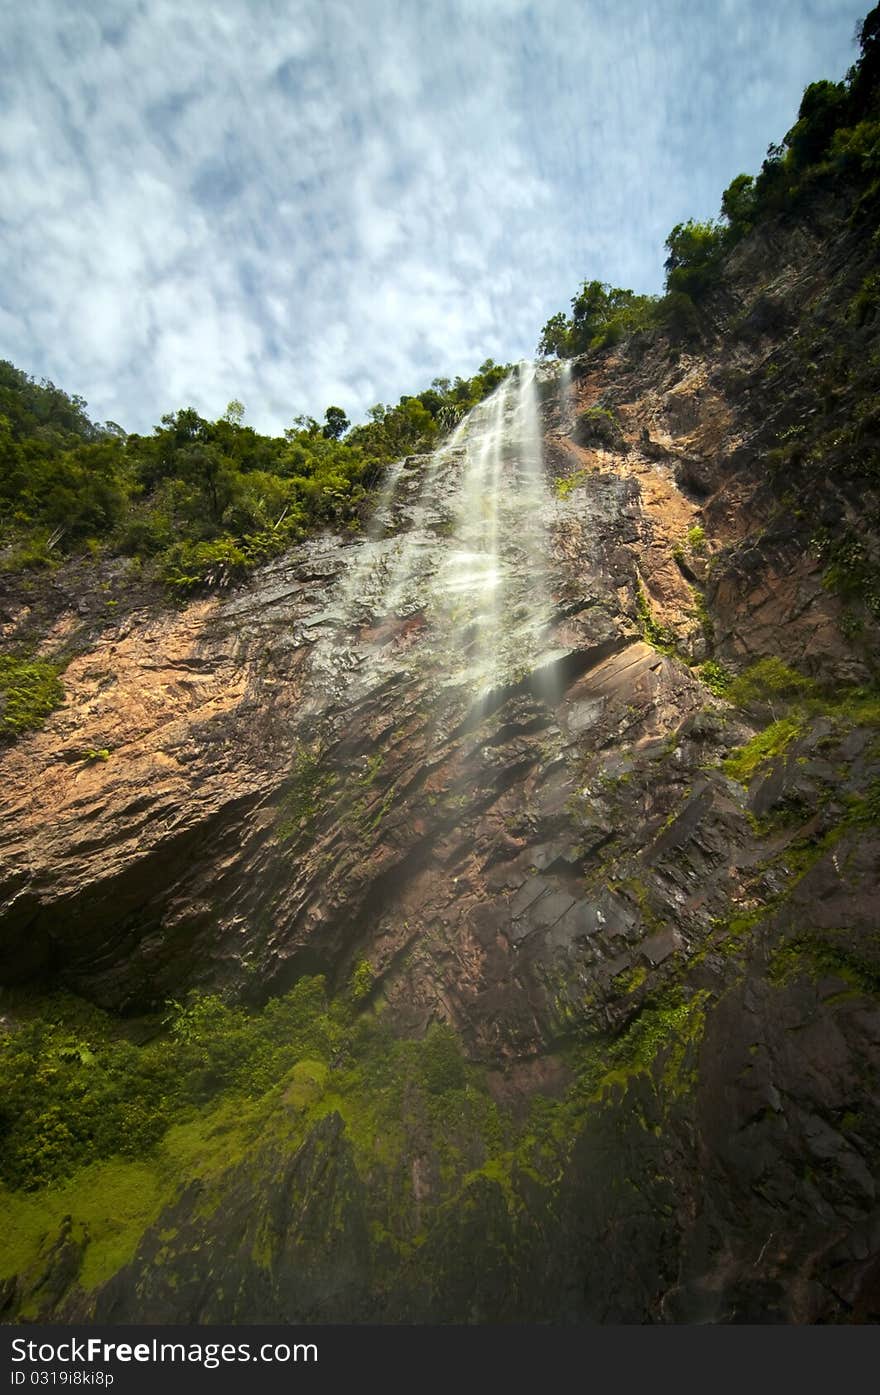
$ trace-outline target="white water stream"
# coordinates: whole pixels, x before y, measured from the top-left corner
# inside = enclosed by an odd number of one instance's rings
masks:
[[[334,629],[318,647],[314,664],[327,680],[345,673],[348,692],[355,698],[361,685],[355,671],[368,685],[406,665],[384,653],[396,625],[411,620],[428,627],[419,651],[428,653],[441,685],[463,688],[476,699],[538,667],[547,656],[547,638],[552,609],[548,577],[550,546],[549,525],[553,504],[544,469],[539,392],[539,367],[523,362],[488,397],[474,407],[433,455],[393,465],[387,474],[365,537],[355,548],[333,598]],[[363,642],[363,631],[383,631],[380,641]],[[570,383],[559,382],[560,397],[570,397]]]

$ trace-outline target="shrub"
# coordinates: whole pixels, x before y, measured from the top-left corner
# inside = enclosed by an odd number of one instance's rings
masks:
[[[620,429],[614,413],[606,407],[597,404],[580,412],[576,418],[574,436],[580,445],[612,447],[619,444],[621,439]]]
[[[61,559],[58,553],[51,545],[51,535],[44,532],[37,532],[24,537],[7,551],[0,561],[0,570],[10,573],[47,570],[57,567]]]
[[[724,697],[728,696],[733,680],[733,676],[718,660],[708,659],[697,668],[697,672],[701,680],[705,685],[715,696]]]
[[[690,295],[680,290],[670,290],[658,303],[656,310],[656,320],[672,341],[688,343],[698,340],[700,336],[700,324],[698,311]]]
[[[678,653],[675,633],[671,628],[663,625],[654,618],[648,597],[641,580],[637,578],[635,600],[638,615],[644,641],[660,652],[672,656]]]
[[[0,656],[0,734],[8,740],[24,732],[41,728],[47,715],[64,701],[64,689],[58,677],[60,666],[48,660],[26,660],[8,656]]]
[[[248,556],[231,537],[223,537],[211,542],[194,542],[186,540],[175,544],[164,553],[162,559],[162,576],[170,591],[177,596],[186,596],[203,589],[224,588],[246,576],[251,566]]]
[[[140,1047],[120,1037],[110,1016],[63,993],[45,1002],[42,1015],[0,1038],[0,1179],[10,1186],[33,1189],[65,1175],[88,1162],[112,1156],[139,1157],[155,1145],[170,1125],[223,1090],[251,1097],[268,1091],[299,1059],[332,1056],[349,1025],[344,1007],[328,1005],[323,979],[308,978],[255,1014],[228,1004],[215,994],[192,997],[187,1003],[168,1003],[163,1034]]]
[[[371,964],[366,960],[360,960],[355,965],[351,975],[349,992],[352,1002],[356,1004],[364,1002],[371,994],[375,981],[375,974]]]
[[[727,694],[731,702],[743,708],[764,705],[773,706],[781,701],[805,698],[814,693],[816,686],[814,682],[783,663],[778,657],[772,656],[757,661],[730,683]]]
[[[449,1090],[458,1090],[463,1088],[466,1082],[465,1065],[457,1038],[451,1029],[444,1025],[434,1025],[429,1030],[422,1045],[421,1056],[421,1073],[425,1086],[431,1094],[439,1094]]]

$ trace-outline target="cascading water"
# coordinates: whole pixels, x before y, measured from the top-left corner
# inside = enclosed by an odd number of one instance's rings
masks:
[[[405,673],[408,663],[430,664],[435,671],[435,687],[455,690],[471,702],[539,667],[547,657],[552,604],[549,582],[550,524],[553,505],[544,470],[539,392],[541,369],[524,361],[485,399],[474,407],[433,455],[393,465],[388,472],[365,538],[359,543],[331,605],[336,625],[315,654],[315,666],[339,698],[341,680],[349,702],[393,673]],[[411,661],[389,642],[389,634],[415,620],[429,630]]]
[[[559,418],[562,429],[565,433],[570,433],[574,426],[576,403],[572,366],[569,360],[563,360],[559,371],[558,392]]]
[[[403,461],[396,461],[388,469],[379,494],[374,511],[368,525],[365,541],[344,577],[339,590],[338,602],[342,616],[348,616],[361,590],[368,581],[375,560],[373,555],[376,545],[390,528],[392,519],[392,506],[403,467]]]

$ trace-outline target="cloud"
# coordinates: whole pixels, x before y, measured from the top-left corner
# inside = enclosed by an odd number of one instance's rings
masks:
[[[166,0],[95,0],[87,7],[35,0],[8,13],[0,143],[4,201],[0,231],[7,269],[0,321],[0,355],[87,398],[93,415],[146,431],[164,412],[190,403],[212,417],[238,396],[254,426],[278,431],[301,411],[317,416],[333,401],[357,418],[374,402],[419,389],[434,376],[472,373],[485,357],[507,360],[530,354],[546,317],[567,303],[584,276],[656,291],[662,279],[663,239],[675,221],[715,214],[721,191],[738,171],[757,169],[766,147],[792,124],[803,85],[819,76],[839,77],[856,55],[852,31],[867,1],[725,0],[710,6],[663,0],[649,7],[633,0],[432,0],[420,5],[381,0],[226,0],[187,8]]]

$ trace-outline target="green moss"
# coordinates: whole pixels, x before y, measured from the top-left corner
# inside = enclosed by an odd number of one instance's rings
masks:
[[[190,1115],[186,1121],[170,1126],[155,1155],[157,1172],[170,1178],[197,1177],[207,1183],[216,1182],[228,1169],[247,1155],[249,1149],[262,1134],[270,1120],[283,1118],[289,1132],[302,1131],[302,1122],[297,1117],[297,1107],[283,1115],[279,1107],[291,1077],[283,1076],[273,1089],[256,1100],[249,1100],[238,1095],[224,1095]],[[209,1202],[203,1202],[202,1210],[213,1209]]]
[[[356,817],[361,835],[366,839],[370,839],[376,834],[393,807],[396,793],[396,785],[392,784],[387,789],[381,799],[370,804],[366,801],[361,801],[356,808]]]
[[[876,779],[869,784],[864,794],[854,795],[849,798],[845,822],[848,826],[863,827],[875,827],[880,825],[880,780]]]
[[[620,441],[620,429],[615,415],[612,410],[597,403],[590,407],[579,412],[575,420],[574,437],[581,445],[612,447]]]
[[[499,1157],[491,1158],[479,1168],[467,1174],[463,1179],[461,1190],[465,1191],[481,1178],[498,1186],[503,1194],[509,1211],[516,1210],[519,1199],[514,1189],[512,1179],[512,1169],[515,1155],[511,1152]]]
[[[642,879],[636,876],[630,876],[617,880],[610,880],[607,884],[609,889],[615,894],[622,894],[637,905],[644,925],[650,929],[658,929],[662,926],[660,919],[651,902],[650,893],[646,884]]]
[[[138,1048],[119,1035],[111,1018],[98,1010],[81,1008],[68,997],[52,997],[41,1014],[35,1014],[0,1041],[0,1177],[7,1185],[27,1189],[42,1187],[96,1160],[117,1155],[141,1158],[153,1152],[172,1126],[225,1092],[244,1099],[258,1097],[271,1089],[299,1059],[329,1060],[350,1028],[351,1006],[327,1003],[322,979],[305,979],[257,1014],[227,1005],[215,995],[197,997],[187,1004],[169,1004],[165,1034]]]
[[[747,785],[763,765],[783,754],[790,744],[803,733],[806,724],[802,715],[789,715],[773,723],[728,757],[722,764],[722,769],[732,778]]]
[[[648,597],[641,580],[637,578],[635,595],[637,612],[644,640],[659,652],[674,657],[678,656],[676,637],[674,631],[656,621],[652,614]]]
[[[875,618],[880,617],[880,570],[868,541],[842,526],[833,530],[825,529],[812,536],[811,545],[819,560],[824,563],[823,585],[851,605],[864,608]],[[877,464],[876,450],[870,450],[871,483],[875,483]],[[861,474],[867,474],[869,469],[862,469]]]
[[[705,551],[705,531],[701,525],[695,525],[688,530],[687,537],[687,544],[691,551],[698,555],[702,555]]]
[[[533,1100],[528,1119],[520,1123],[491,1099],[481,1069],[465,1062],[457,1036],[447,1026],[434,1025],[421,1040],[396,1040],[379,1017],[358,1011],[350,996],[328,1003],[319,980],[304,980],[289,994],[253,1014],[224,1004],[214,995],[171,1007],[166,1036],[144,1048],[131,1048],[147,1070],[137,1076],[142,1091],[163,1058],[169,1063],[168,1084],[188,1078],[187,1089],[175,1096],[174,1117],[155,1144],[138,1157],[97,1160],[34,1192],[5,1190],[1,1194],[8,1233],[0,1276],[34,1271],[46,1233],[55,1235],[63,1217],[70,1216],[74,1234],[88,1239],[78,1284],[93,1289],[132,1257],[142,1232],[185,1187],[191,1188],[196,1216],[212,1216],[225,1202],[228,1172],[268,1145],[282,1156],[294,1152],[327,1114],[339,1114],[368,1198],[368,1225],[383,1248],[401,1256],[413,1254],[443,1208],[468,1206],[483,1182],[500,1186],[512,1216],[522,1211],[521,1178],[552,1188],[580,1130],[616,1085],[625,1091],[633,1074],[649,1073],[666,1100],[689,1088],[692,1051],[701,1031],[702,999],[668,995],[651,1000],[618,1038],[590,1040],[579,1048],[580,1062],[572,1088],[558,1101]],[[81,1104],[98,1078],[85,1073],[106,1068],[108,1041],[101,1031],[104,1015],[87,1008],[60,1019],[56,1003],[49,1024],[35,1016],[32,1027],[50,1031],[34,1067],[39,1071],[49,1050],[53,1072],[78,1072]],[[413,1188],[413,1159],[430,1159],[430,1187],[417,1198]],[[271,1259],[271,1236],[258,1226],[252,1249],[255,1262],[266,1265]],[[205,1070],[212,1074],[211,1095],[198,1099]],[[162,1238],[169,1256],[174,1250],[174,1234]],[[56,1033],[68,1033],[61,1052]]]
[[[819,715],[828,715],[843,729],[857,726],[880,727],[880,692],[874,689],[858,687],[841,690],[827,699],[808,703],[808,710]]]
[[[880,994],[880,961],[872,962],[854,952],[849,941],[844,945],[840,940],[847,932],[839,931],[836,939],[826,935],[802,935],[796,937],[774,952],[769,965],[769,979],[775,986],[782,986],[801,975],[816,979],[827,976],[839,978],[855,992],[873,996]]]
[[[623,995],[628,995],[633,993],[644,984],[647,977],[647,968],[642,965],[637,965],[614,976],[612,980],[612,990],[616,993]]]
[[[44,1241],[50,1243],[65,1218],[71,1216],[80,1235],[84,1230],[88,1240],[78,1281],[86,1289],[102,1282],[132,1258],[143,1231],[155,1219],[169,1195],[156,1168],[141,1162],[113,1160],[88,1167],[63,1184],[43,1191],[37,1196],[0,1189],[0,1206],[3,1218],[3,1244],[0,1248],[0,1279],[25,1271],[37,1262]]]
[[[360,787],[364,789],[369,789],[375,782],[382,769],[384,762],[384,751],[378,750],[369,758],[364,773],[359,777],[357,782]]]
[[[433,1094],[441,1094],[448,1090],[461,1090],[466,1082],[464,1061],[458,1039],[449,1027],[435,1024],[429,1031],[419,1049],[419,1068],[426,1089]]]
[[[291,774],[281,804],[277,835],[282,842],[289,842],[297,838],[313,836],[316,823],[324,797],[333,785],[333,775],[324,765],[321,753],[315,749],[302,747],[297,750],[293,761]]]
[[[676,1100],[694,1088],[697,1048],[704,1032],[709,995],[705,990],[687,996],[681,986],[672,986],[648,999],[619,1035],[612,1037],[591,1035],[572,1048],[570,1063],[576,1081],[562,1101],[543,1108],[543,1147],[553,1151],[545,1136],[549,1134],[555,1148],[564,1153],[582,1128],[587,1127],[594,1107],[609,1105],[626,1092],[635,1076],[647,1076],[652,1082],[661,1116]]]
[[[322,1098],[327,1087],[329,1071],[327,1064],[321,1061],[303,1060],[295,1065],[289,1075],[282,1096],[285,1103],[297,1109],[306,1109]]]
[[[876,316],[880,305],[880,272],[874,271],[865,276],[856,294],[850,303],[847,314],[860,327]]]
[[[64,690],[59,678],[63,666],[47,660],[15,658],[5,654],[0,657],[0,739],[13,739],[25,731],[39,730],[43,725],[45,718],[64,701]]]
[[[735,678],[729,686],[727,694],[730,701],[738,706],[771,705],[803,698],[816,694],[816,684],[774,656],[761,659]]]
[[[702,1036],[705,1018],[705,1004],[708,994],[703,991],[685,999],[679,990],[671,990],[645,1007],[621,1037],[612,1044],[607,1052],[612,1074],[622,1072],[626,1075],[650,1070],[662,1050],[666,1055],[663,1078],[665,1085],[677,1088],[686,1084],[682,1076],[682,1067],[687,1047]],[[607,1077],[603,1077],[602,1088]]]
[[[830,693],[821,693],[815,684],[795,674],[794,691],[804,694],[789,706],[789,711],[732,754],[723,764],[723,769],[735,779],[747,784],[761,766],[784,754],[789,745],[807,732],[813,719],[822,718],[829,720],[838,735],[857,726],[880,727],[880,695],[874,690],[861,687],[846,688]],[[788,683],[784,675],[777,674],[779,689]],[[728,693],[732,698],[738,678]]]

